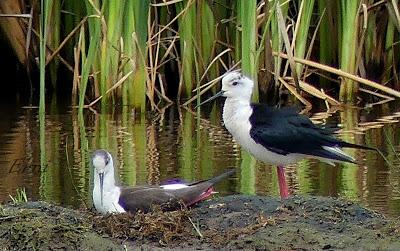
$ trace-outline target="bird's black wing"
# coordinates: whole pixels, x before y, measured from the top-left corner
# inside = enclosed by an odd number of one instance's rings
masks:
[[[126,211],[135,212],[139,210],[146,212],[150,210],[152,205],[161,205],[163,210],[172,210],[180,208],[182,206],[181,201],[187,206],[190,206],[197,202],[203,193],[215,184],[234,174],[236,170],[232,169],[208,180],[194,182],[188,185],[188,187],[173,190],[171,189],[167,189],[157,186],[141,186],[122,188],[119,200],[119,203]]]
[[[153,205],[161,205],[163,209],[171,209],[179,207],[179,199],[172,193],[168,190],[163,189],[157,186],[140,186],[134,187],[122,188],[119,200],[119,204],[126,210],[134,213],[140,210],[144,212],[148,212]]]
[[[125,210],[134,213],[139,210],[147,213],[153,205],[160,205],[162,210],[172,210],[179,209],[183,205],[190,206],[196,202],[197,202],[199,197],[211,187],[215,184],[208,181],[203,181],[187,187],[174,190],[164,189],[157,186],[136,187],[128,188],[122,188],[119,203]]]
[[[292,153],[296,153],[309,155],[313,155],[325,158],[347,161],[351,160],[322,149],[323,146],[335,147],[336,146],[342,147],[346,143],[332,136],[333,130],[327,129],[314,124],[308,117],[297,113],[296,109],[288,108],[275,109],[262,104],[252,104],[253,112],[250,118],[251,126],[250,135],[255,141],[271,151],[279,154],[286,155]]]

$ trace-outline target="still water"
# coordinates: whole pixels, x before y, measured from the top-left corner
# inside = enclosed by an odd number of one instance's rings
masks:
[[[221,123],[221,106],[208,107],[199,116],[194,112],[173,106],[164,109],[159,113],[151,113],[141,116],[126,108],[107,113],[87,109],[80,116],[76,110],[66,106],[62,108],[48,105],[46,109],[45,145],[41,149],[40,144],[38,109],[34,107],[25,107],[20,103],[0,105],[1,118],[0,125],[0,202],[10,201],[9,195],[15,195],[17,188],[25,188],[30,200],[44,200],[68,207],[91,207],[91,192],[92,172],[90,164],[90,156],[92,151],[99,148],[104,148],[110,151],[115,159],[120,184],[131,185],[148,183],[155,184],[168,178],[181,177],[189,181],[208,178],[218,174],[229,168],[237,168],[237,176],[216,187],[223,194],[240,193],[279,196],[275,167],[252,160],[233,140]],[[392,165],[388,165],[376,152],[349,149],[348,153],[354,156],[359,164],[340,164],[333,166],[315,160],[307,159],[286,168],[288,185],[293,194],[331,196],[359,202],[367,207],[392,216],[400,216],[400,142],[400,128],[397,119],[400,115],[395,104],[386,104],[367,110],[350,108],[330,113],[319,113],[309,114],[315,121],[342,125],[339,137],[350,142],[377,147],[383,150]]]

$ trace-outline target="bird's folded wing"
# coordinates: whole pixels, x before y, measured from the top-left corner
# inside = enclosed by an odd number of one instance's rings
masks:
[[[149,211],[152,205],[162,205],[170,207],[179,207],[179,200],[170,190],[166,190],[156,186],[145,186],[143,187],[137,187],[125,188],[121,189],[121,193],[119,203],[126,211],[135,212],[139,210],[146,212]]]
[[[333,130],[326,129],[316,125],[307,117],[296,113],[290,109],[283,109],[278,110],[261,106],[256,106],[252,109],[257,110],[258,116],[251,116],[250,121],[252,125],[250,132],[250,134],[254,141],[271,151],[280,154],[286,155],[291,153],[308,154],[312,153],[321,157],[331,157],[329,156],[325,156],[326,151],[322,147],[327,146],[334,147],[342,142],[331,135]]]

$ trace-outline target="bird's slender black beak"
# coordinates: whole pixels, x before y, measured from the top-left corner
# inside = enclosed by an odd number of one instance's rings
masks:
[[[221,91],[220,91],[213,96],[206,100],[202,102],[198,105],[195,107],[195,109],[200,106],[213,100],[221,96],[223,96],[224,92],[222,89]]]
[[[101,200],[101,205],[103,205],[103,185],[104,177],[104,173],[99,173],[100,184]]]

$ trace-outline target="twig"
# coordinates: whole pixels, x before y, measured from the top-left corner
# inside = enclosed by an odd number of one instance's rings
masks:
[[[312,61],[299,58],[295,57],[292,58],[295,62],[310,66],[319,69],[338,75],[342,77],[347,78],[377,89],[392,95],[398,98],[400,98],[400,92],[397,91],[388,87],[382,85],[376,82],[368,80],[347,72],[319,63]],[[273,52],[273,56],[279,57],[287,59],[290,57],[286,54],[282,53]]]
[[[89,104],[84,106],[86,108],[93,106],[95,104],[106,95],[113,90],[120,86],[133,72],[133,70],[129,72],[116,83],[110,88],[105,92],[105,94],[100,96],[93,101]]]
[[[200,231],[199,227],[196,225],[194,223],[191,219],[192,218],[188,217],[189,220],[196,232],[199,236],[201,238],[203,238],[203,235]]]

